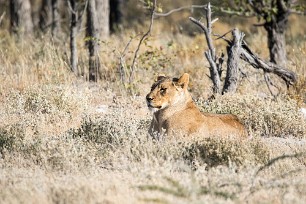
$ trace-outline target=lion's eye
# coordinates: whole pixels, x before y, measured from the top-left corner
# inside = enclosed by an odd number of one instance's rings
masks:
[[[166,92],[167,88],[161,88],[160,91],[162,94]]]

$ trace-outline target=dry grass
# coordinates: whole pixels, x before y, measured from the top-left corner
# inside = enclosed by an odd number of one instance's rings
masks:
[[[45,43],[41,43],[41,39],[17,43],[4,32],[0,33],[1,38],[0,65],[0,78],[2,82],[0,86],[0,199],[4,203],[172,203],[303,203],[306,199],[306,159],[305,155],[306,143],[306,123],[298,109],[305,101],[305,83],[306,73],[304,69],[306,48],[305,41],[289,44],[289,67],[299,75],[299,83],[288,92],[282,92],[277,98],[271,97],[260,71],[254,70],[243,63],[247,77],[242,80],[238,94],[221,96],[209,102],[205,99],[210,93],[207,64],[202,55],[205,46],[203,36],[189,37],[180,34],[174,35],[166,33],[160,34],[160,30],[156,29],[153,34],[142,47],[136,72],[136,80],[132,87],[124,86],[118,79],[118,56],[129,39],[125,33],[120,36],[112,36],[101,49],[102,69],[102,79],[96,84],[87,83],[84,79],[75,77],[69,70],[66,46],[61,48],[45,39]],[[153,80],[153,76],[161,72],[171,75],[178,75],[184,71],[191,73],[191,91],[202,111],[221,113],[235,113],[246,126],[252,138],[240,141],[234,138],[163,138],[160,142],[148,138],[147,131],[151,116],[146,107],[144,98]],[[251,39],[259,49],[264,46],[263,33],[259,32]],[[80,48],[80,70],[86,67],[86,50]],[[127,65],[131,61],[132,53],[128,52],[126,58]],[[133,41],[129,51],[133,51],[137,43]],[[80,46],[83,40],[79,39]]]

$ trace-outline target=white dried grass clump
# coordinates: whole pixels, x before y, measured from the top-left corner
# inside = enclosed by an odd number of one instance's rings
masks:
[[[302,115],[306,121],[306,108],[301,108],[300,110]]]
[[[88,107],[88,94],[76,91],[72,87],[50,86],[42,86],[40,87],[34,86],[21,91],[13,90],[8,93],[5,99],[3,109],[1,110],[2,114],[1,120],[3,126],[18,124],[23,127],[28,136],[36,134],[40,132],[43,133],[59,133],[66,129],[66,130],[71,126],[73,127],[75,123],[79,120],[77,116],[83,113]]]
[[[15,99],[18,106],[12,104],[8,112],[12,116],[17,109],[26,119],[18,120],[13,129],[5,127],[1,133],[12,136],[11,141],[13,145],[5,147],[1,153],[1,190],[0,197],[6,202],[18,202],[25,199],[32,203],[42,202],[49,203],[64,201],[69,203],[88,202],[138,203],[156,201],[178,203],[214,202],[225,203],[249,202],[254,203],[263,198],[268,202],[291,202],[300,203],[306,198],[302,193],[306,188],[302,178],[306,176],[303,170],[303,163],[306,157],[294,157],[281,160],[257,173],[260,167],[264,166],[272,159],[283,154],[293,154],[303,151],[305,144],[290,143],[290,149],[283,140],[278,144],[270,137],[271,142],[263,138],[258,138],[243,141],[224,138],[195,138],[191,140],[172,138],[164,138],[159,141],[153,140],[147,136],[147,131],[151,117],[145,106],[143,97],[125,98],[117,98],[111,103],[107,102],[109,112],[100,114],[83,111],[82,103],[88,104],[88,110],[93,109],[86,98],[77,105],[77,109],[65,99],[60,99],[66,104],[55,103],[53,98],[59,98],[50,90],[48,95],[39,95],[32,105],[32,109],[24,109],[26,99],[34,95],[21,93]],[[24,130],[31,118],[37,122],[36,126],[44,130],[44,123],[38,121],[42,116],[49,117],[57,115],[60,108],[65,114],[59,116],[61,122],[75,110],[75,114],[81,119],[80,124],[58,134],[46,131],[39,131],[32,135]],[[237,97],[230,98],[226,95],[226,99],[218,98],[212,104],[220,103],[216,105],[211,105],[216,111],[222,104],[226,112],[232,112],[243,116],[238,107],[242,105],[233,101],[239,101]],[[68,91],[68,95],[78,100],[80,96],[93,93],[88,90],[75,95]],[[244,99],[250,103],[256,99]],[[104,101],[97,101],[98,105]],[[44,113],[40,110],[49,110]]]
[[[264,98],[252,95],[228,94],[229,95],[220,96],[211,102],[203,103],[203,101],[198,101],[198,102],[203,112],[226,113],[232,113],[238,116],[239,119],[244,123],[248,130],[256,135],[268,137],[288,137],[305,138],[306,132],[306,122],[301,115],[296,101],[283,97],[277,99],[269,98]]]

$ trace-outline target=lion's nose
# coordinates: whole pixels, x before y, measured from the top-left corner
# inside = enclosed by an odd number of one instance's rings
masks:
[[[152,101],[154,98],[151,96],[147,95],[146,98],[148,102]]]

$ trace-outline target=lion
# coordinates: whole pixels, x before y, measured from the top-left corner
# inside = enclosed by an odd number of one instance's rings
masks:
[[[201,113],[193,101],[191,96],[187,89],[189,82],[189,74],[185,73],[179,78],[172,78],[163,76],[159,76],[156,81],[152,86],[150,93],[147,94],[146,98],[147,106],[153,113],[153,118],[149,130],[149,134],[154,137],[166,134],[167,135],[176,135],[177,133],[185,135],[192,135],[198,133],[205,136],[221,135],[221,136],[225,135],[230,136],[230,135],[245,136],[245,128],[243,124],[239,122],[237,116],[230,114],[221,114]]]

